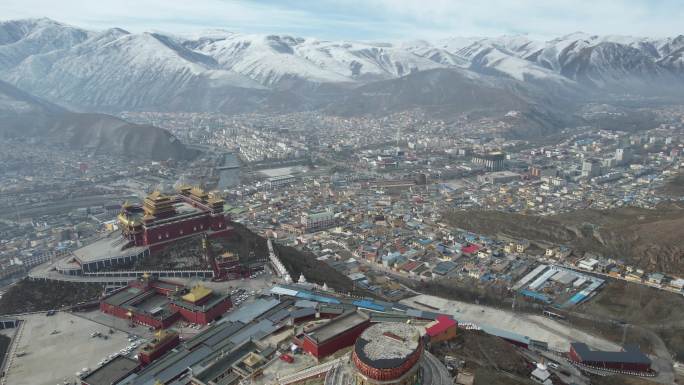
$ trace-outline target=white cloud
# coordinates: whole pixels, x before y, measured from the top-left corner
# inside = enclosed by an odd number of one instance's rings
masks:
[[[156,29],[174,32],[188,32],[208,28],[221,28],[238,31],[268,33],[289,33],[327,38],[382,39],[438,38],[449,36],[495,35],[517,33],[525,33],[535,36],[552,37],[581,30],[588,33],[663,36],[683,33],[681,22],[684,18],[684,7],[679,0],[397,0],[232,0],[100,0],[94,1],[72,0],[1,0],[0,13],[3,18],[46,17],[89,28],[100,29],[116,26],[136,31]]]

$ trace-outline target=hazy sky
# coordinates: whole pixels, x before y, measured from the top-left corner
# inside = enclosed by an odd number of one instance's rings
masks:
[[[181,33],[217,28],[240,32],[269,33],[284,33],[332,39],[394,40],[399,39],[436,39],[451,36],[492,36],[504,34],[528,34],[534,37],[552,37],[578,31],[596,34],[671,36],[684,33],[684,0],[441,0],[146,0],[0,0],[0,18],[4,20],[33,17],[46,17],[92,29],[103,29],[116,26],[136,32],[154,30]]]

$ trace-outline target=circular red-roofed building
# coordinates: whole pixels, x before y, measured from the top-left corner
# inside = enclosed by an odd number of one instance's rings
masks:
[[[381,323],[373,326],[364,331],[355,343],[352,358],[356,379],[356,385],[412,385],[421,383],[419,366],[424,350],[421,332],[418,328],[408,324],[392,323]]]

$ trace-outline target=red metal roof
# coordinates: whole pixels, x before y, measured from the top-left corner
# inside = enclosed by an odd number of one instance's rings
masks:
[[[477,252],[480,248],[480,246],[474,244],[470,244],[470,245],[462,247],[462,252],[466,254],[471,254]]]
[[[407,272],[411,271],[422,265],[423,265],[423,263],[418,261],[410,261],[401,266],[401,270],[403,270]]]
[[[443,315],[439,315],[436,320],[437,322],[436,324],[430,327],[426,328],[426,332],[428,336],[433,337],[438,335],[442,333],[452,327],[456,326],[457,322],[449,316]]]

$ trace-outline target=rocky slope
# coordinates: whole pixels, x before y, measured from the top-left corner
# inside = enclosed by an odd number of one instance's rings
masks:
[[[447,214],[447,219],[452,225],[473,231],[492,235],[501,234],[520,239],[527,239],[534,242],[569,245],[580,252],[588,251],[624,260],[628,263],[653,271],[659,271],[677,274],[684,273],[684,210],[678,207],[669,206],[654,210],[627,208],[600,211],[596,210],[579,210],[572,213],[547,217],[539,217],[493,211],[479,211],[475,214],[465,211],[458,211]]]

